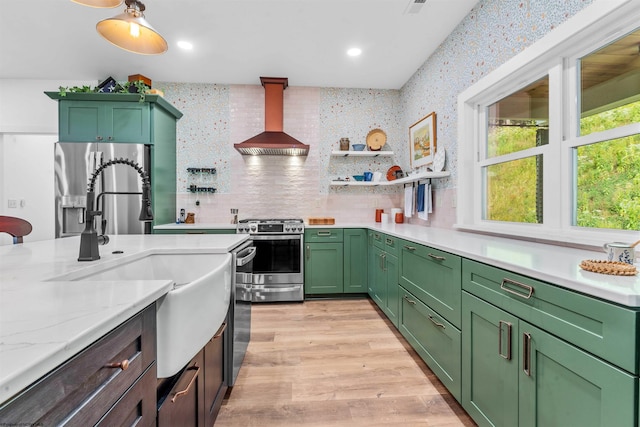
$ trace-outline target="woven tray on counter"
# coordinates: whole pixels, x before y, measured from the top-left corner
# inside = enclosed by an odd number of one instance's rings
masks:
[[[625,263],[616,261],[594,260],[583,260],[580,265],[581,268],[588,271],[604,274],[626,276],[631,276],[636,274],[637,270],[635,266]]]

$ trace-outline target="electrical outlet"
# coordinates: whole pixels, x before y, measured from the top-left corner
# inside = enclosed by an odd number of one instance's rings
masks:
[[[455,195],[452,199],[451,203],[451,207],[454,208],[458,207],[457,206],[457,198]]]
[[[17,200],[13,199],[9,199],[8,202],[8,208],[17,208],[17,204],[18,204]]]

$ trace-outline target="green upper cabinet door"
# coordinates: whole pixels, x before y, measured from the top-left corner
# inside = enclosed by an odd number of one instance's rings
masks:
[[[108,142],[131,143],[151,143],[150,108],[149,103],[131,102],[76,101],[60,100],[59,105],[59,137],[62,142]]]
[[[344,293],[366,293],[368,289],[367,281],[368,277],[367,265],[368,255],[367,229],[344,229]]]
[[[343,243],[307,243],[305,245],[304,282],[305,294],[311,295],[316,294],[326,294],[343,293],[344,289],[343,283]]]

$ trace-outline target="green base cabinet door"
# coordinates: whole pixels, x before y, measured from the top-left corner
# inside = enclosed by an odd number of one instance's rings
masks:
[[[519,339],[520,343],[521,363],[519,387],[520,395],[519,426],[525,427],[542,426],[579,426],[583,427],[612,426],[630,426],[636,423],[636,410],[635,403],[637,392],[636,381],[633,376],[521,320]]]
[[[494,426],[513,427],[518,425],[518,342],[516,342],[518,322],[517,318],[471,295],[463,293],[462,298],[463,309],[462,324],[462,377],[464,381],[462,392],[462,405],[472,418],[481,426]]]
[[[384,294],[385,298],[383,310],[391,322],[397,327],[398,327],[400,301],[399,298],[398,271],[398,260],[397,256],[392,255],[385,253],[383,260],[383,285],[385,288]]]
[[[425,362],[458,401],[461,401],[461,335],[460,331],[429,307],[423,303],[405,289],[398,286],[401,296],[398,329]]]
[[[463,296],[463,320],[462,371],[464,380],[462,405],[480,426],[536,426],[594,426],[624,426],[636,424],[637,379],[626,372],[528,323],[464,291]]]
[[[368,283],[367,285],[368,275],[367,263],[368,257],[368,239],[367,230],[361,229],[345,229],[343,234],[344,254],[344,293],[364,293],[368,292]]]
[[[383,260],[384,251],[373,245],[371,253],[374,255],[371,257],[370,264],[371,268],[369,276],[369,293],[374,302],[378,305],[380,309],[384,309],[386,298],[386,291],[385,276],[383,266],[384,258]]]
[[[337,243],[305,243],[305,261],[304,282],[305,294],[332,294],[343,293],[344,289],[343,283],[343,242]]]

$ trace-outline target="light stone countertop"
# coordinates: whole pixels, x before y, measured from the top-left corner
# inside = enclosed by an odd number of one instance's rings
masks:
[[[101,260],[89,262],[77,262],[80,237],[75,237],[12,245],[0,246],[0,404],[8,399],[167,293],[172,287],[172,281],[152,280],[88,282],[78,281],[49,281],[54,278],[82,269],[91,270],[121,263],[124,259],[138,257],[146,253],[189,252],[226,253],[250,237],[246,234],[222,235],[146,235],[110,236],[110,243],[100,247]],[[120,249],[123,254],[112,254]]]
[[[605,259],[605,253],[601,251],[592,251],[466,232],[408,224],[382,223],[369,222],[365,223],[337,223],[333,225],[305,225],[306,229],[332,228],[364,228],[379,231],[397,237],[455,254],[566,288],[628,307],[640,307],[640,275],[628,277],[608,275],[584,271],[579,266],[581,261],[587,259]],[[219,229],[230,224],[195,224],[201,229]],[[176,229],[185,226],[175,224]],[[636,263],[636,267],[640,269],[640,264]]]
[[[628,307],[640,307],[640,276],[617,276],[595,273],[583,270],[579,266],[581,261],[587,259],[606,260],[604,251],[593,251],[499,237],[460,231],[407,224],[384,223],[370,223],[341,223],[333,225],[305,225],[307,229],[334,227],[339,228],[366,228],[435,248],[450,253],[505,269],[510,271]],[[640,265],[636,262],[635,266],[640,270]]]

